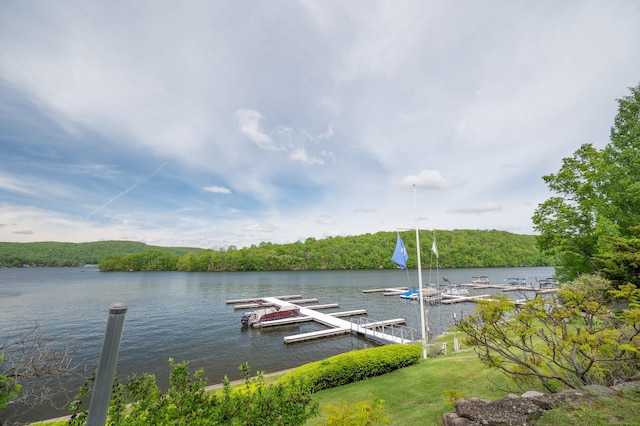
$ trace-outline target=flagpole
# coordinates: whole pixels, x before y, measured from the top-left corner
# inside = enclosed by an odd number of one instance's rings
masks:
[[[419,239],[418,222],[417,207],[416,190],[416,186],[417,185],[413,184],[414,200],[414,209],[416,224],[416,229],[415,227],[416,235],[417,258],[419,289],[420,312],[421,326],[421,335],[422,347],[423,359],[427,359],[427,351],[425,329],[424,304],[423,295],[423,291],[422,274],[421,267],[420,246]]]

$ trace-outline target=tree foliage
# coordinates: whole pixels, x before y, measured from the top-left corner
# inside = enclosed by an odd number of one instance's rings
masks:
[[[182,256],[172,256],[157,250],[147,250],[143,253],[124,255],[108,255],[98,264],[102,271],[176,270],[193,272],[220,271],[324,270],[365,269],[392,269],[397,267],[391,260],[396,241],[396,234],[391,232],[381,232],[374,234],[343,237],[335,237],[319,240],[310,238],[303,242],[278,245],[264,242],[257,246],[239,249],[204,250],[188,253]],[[542,254],[536,244],[535,236],[514,234],[502,231],[455,230],[437,232],[438,259],[430,256],[433,236],[432,232],[421,231],[420,239],[423,264],[437,261],[440,267],[485,267],[540,266],[555,265],[555,258]],[[408,268],[416,268],[415,232],[407,231],[400,234],[410,255],[407,264]]]
[[[131,375],[125,383],[115,380],[106,424],[117,426],[142,425],[292,425],[301,425],[318,413],[318,404],[312,401],[310,394],[301,383],[277,384],[267,385],[262,374],[250,379],[250,371],[247,363],[240,365],[244,378],[244,386],[238,389],[232,388],[228,378],[224,377],[223,390],[215,394],[205,389],[206,381],[202,368],[191,374],[188,368],[188,362],[176,363],[170,358],[171,371],[169,388],[164,394],[158,386],[154,375],[146,374],[141,376]],[[90,412],[83,410],[93,382],[91,378],[80,391],[78,398],[71,407],[72,417],[70,425],[85,425]]]
[[[98,241],[100,242],[80,243],[44,242],[22,243],[0,242],[0,266],[7,267],[20,267],[24,266],[39,267],[60,267],[83,266],[88,264],[96,265],[108,255],[125,256],[131,254],[140,254],[147,250],[155,250],[175,256],[180,256],[190,252],[199,252],[199,248],[177,247],[164,247],[150,246],[143,243],[127,241]]]
[[[640,85],[630,88],[631,94],[618,100],[618,112],[611,130],[610,142],[604,149],[598,150],[590,144],[584,144],[569,158],[565,158],[559,172],[542,177],[551,190],[557,194],[539,205],[533,217],[534,227],[540,233],[539,244],[545,252],[557,255],[559,264],[555,274],[563,281],[569,281],[584,273],[591,273],[598,270],[600,266],[595,259],[612,248],[607,239],[614,238],[628,239],[634,237],[634,228],[640,224],[640,131]]]
[[[508,297],[500,296],[491,301],[480,301],[476,312],[458,321],[456,325],[466,334],[470,344],[474,345],[481,361],[503,372],[523,388],[539,385],[547,391],[554,392],[564,388],[576,388],[591,384],[613,385],[621,381],[637,380],[640,370],[640,291],[630,284],[611,292],[617,298],[627,301],[627,305],[618,311],[613,311],[605,304],[601,289],[593,290],[589,281],[579,284],[580,280],[591,280],[586,276],[577,280],[573,287],[559,290],[559,298],[537,297],[518,307]]]

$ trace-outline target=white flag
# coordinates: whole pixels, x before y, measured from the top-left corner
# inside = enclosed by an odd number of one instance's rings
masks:
[[[432,245],[432,250],[436,257],[437,258],[439,257],[436,242],[434,238]]]

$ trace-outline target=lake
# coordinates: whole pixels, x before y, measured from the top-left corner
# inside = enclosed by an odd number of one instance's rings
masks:
[[[203,368],[211,384],[220,383],[226,374],[232,381],[241,378],[240,363],[248,362],[252,371],[276,372],[352,350],[378,345],[360,336],[346,335],[292,344],[283,343],[284,336],[323,329],[314,322],[264,329],[241,329],[240,318],[244,312],[224,303],[231,299],[300,294],[305,298],[317,298],[319,304],[339,303],[340,307],[326,312],[366,309],[371,320],[406,318],[408,326],[420,330],[419,304],[396,296],[384,296],[380,293],[362,293],[366,289],[393,287],[418,288],[418,271],[383,270],[347,271],[308,271],[205,273],[159,272],[99,272],[96,268],[34,268],[0,269],[0,339],[29,331],[37,323],[43,336],[66,336],[81,345],[77,357],[94,370],[100,354],[109,307],[113,302],[123,302],[128,306],[117,368],[118,375],[125,377],[133,373],[154,373],[162,387],[167,385],[169,371],[168,360],[189,361],[192,369]],[[493,284],[504,283],[511,277],[525,278],[530,282],[553,276],[553,267],[536,268],[468,268],[422,271],[424,287],[430,282],[443,284],[443,276],[455,284],[469,283],[472,276],[487,275]],[[473,302],[451,305],[424,306],[429,312],[430,333],[440,335],[451,325],[453,313],[461,315],[475,309]],[[24,419],[32,421],[68,414],[65,410],[42,407],[29,413]],[[487,294],[496,290],[471,290],[472,294]],[[517,299],[523,294],[507,293]]]

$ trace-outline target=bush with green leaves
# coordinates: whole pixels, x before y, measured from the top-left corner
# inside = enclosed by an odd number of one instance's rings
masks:
[[[0,374],[0,410],[4,409],[9,402],[17,397],[20,389],[20,385],[16,384],[14,378],[6,375]],[[0,357],[0,365],[2,365],[4,358],[1,354]],[[4,371],[1,368],[0,371]]]
[[[503,372],[522,388],[534,388],[538,385],[548,392],[555,392],[567,388],[579,388],[589,384],[611,385],[624,381],[631,381],[640,379],[640,290],[630,283],[618,289],[613,289],[609,292],[623,303],[613,310],[601,300],[601,289],[588,290],[578,285],[559,289],[558,298],[538,297],[526,302],[523,306],[517,306],[506,296],[496,296],[490,301],[480,301],[476,311],[457,322],[458,329],[467,335],[468,343],[473,346],[484,363]]]
[[[260,372],[256,378],[251,378],[248,364],[244,363],[240,367],[244,375],[244,385],[241,391],[234,390],[225,375],[222,392],[216,393],[205,391],[206,381],[202,368],[190,375],[187,362],[177,363],[170,359],[171,370],[169,389],[163,394],[158,386],[154,375],[131,376],[125,384],[116,379],[113,387],[111,402],[108,413],[107,424],[116,426],[163,425],[265,425],[301,425],[318,414],[318,404],[312,401],[310,393],[302,383],[292,381],[285,384],[266,385],[263,375]],[[72,414],[71,425],[85,425],[89,414],[86,410],[82,411],[83,401],[91,389],[91,383],[87,383],[81,390],[79,397],[71,407]]]
[[[280,379],[285,382],[292,380],[302,381],[309,387],[310,391],[314,392],[385,374],[400,368],[417,363],[421,357],[421,344],[392,344],[373,348],[348,352],[319,361],[307,364],[290,371]]]

